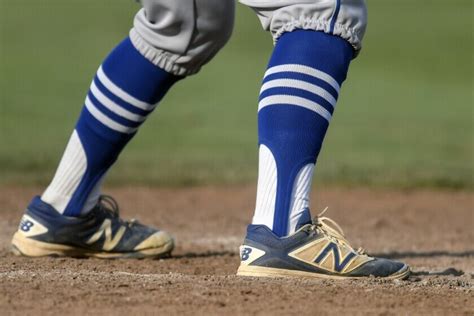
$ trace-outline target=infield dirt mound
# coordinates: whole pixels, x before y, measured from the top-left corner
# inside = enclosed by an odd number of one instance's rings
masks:
[[[408,192],[380,190],[335,188],[318,190],[313,196],[313,213],[329,205],[329,211],[326,215],[337,221],[355,246],[364,246],[371,254],[403,260],[412,266],[414,273],[407,281],[383,281],[375,279],[360,281],[344,281],[289,279],[260,279],[236,277],[235,272],[239,263],[238,248],[252,215],[254,204],[254,186],[235,187],[210,187],[179,189],[133,188],[117,188],[106,191],[116,197],[121,206],[123,217],[134,217],[174,233],[178,245],[172,258],[160,260],[113,260],[50,258],[31,259],[12,256],[8,250],[11,237],[16,228],[23,209],[33,194],[41,192],[34,188],[0,188],[0,314],[122,314],[262,315],[319,314],[407,314],[474,315],[474,237],[473,222],[474,194],[469,192],[415,191]]]

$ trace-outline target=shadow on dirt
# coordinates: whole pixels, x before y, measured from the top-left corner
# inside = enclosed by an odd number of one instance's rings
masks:
[[[464,271],[453,268],[448,268],[442,271],[413,271],[412,274],[414,276],[454,276],[456,277],[461,276],[465,274]]]
[[[389,259],[410,258],[430,258],[443,256],[452,257],[467,257],[474,256],[474,250],[470,250],[466,251],[459,252],[441,251],[417,252],[410,251],[402,252],[388,252],[386,253],[370,254],[375,257],[380,257]]]
[[[238,254],[238,253],[231,251],[208,251],[210,252],[196,253],[190,252],[182,254],[174,255],[172,255],[171,259],[194,258],[201,258],[218,257],[222,257],[227,256],[231,257],[239,255]]]

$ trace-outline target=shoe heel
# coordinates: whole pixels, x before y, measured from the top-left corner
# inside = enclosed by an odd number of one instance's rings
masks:
[[[11,251],[14,255],[32,257],[56,256],[60,256],[71,255],[72,252],[74,252],[75,248],[65,245],[53,244],[37,241],[27,237],[20,233],[16,232],[13,237],[11,244]]]

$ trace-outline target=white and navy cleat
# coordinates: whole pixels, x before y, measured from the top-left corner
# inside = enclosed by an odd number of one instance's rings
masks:
[[[290,236],[281,238],[277,236],[267,227],[263,225],[249,225],[244,243],[240,248],[241,262],[236,275],[244,276],[267,277],[307,277],[333,279],[350,279],[370,277],[389,279],[406,279],[410,274],[410,267],[403,263],[391,260],[371,257],[365,253],[363,249],[356,250],[350,246],[339,226],[332,220],[326,217],[317,216],[312,222],[303,226]]]
[[[42,201],[39,197],[35,197],[28,207],[21,220],[18,230],[13,236],[12,245],[13,253],[30,257],[55,256],[112,258],[157,258],[170,255],[174,245],[174,241],[168,233],[143,225],[136,221],[125,221],[120,218],[118,206],[114,199],[108,196],[101,196],[95,208],[86,215],[81,217],[67,217],[60,214],[50,205]]]

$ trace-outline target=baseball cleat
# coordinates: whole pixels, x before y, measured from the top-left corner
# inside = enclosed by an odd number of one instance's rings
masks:
[[[236,275],[244,276],[267,277],[308,277],[332,279],[351,279],[367,277],[374,277],[388,279],[406,279],[410,273],[410,267],[403,263],[391,260],[371,257],[361,248],[355,250],[345,238],[341,228],[332,220],[326,217],[321,217],[322,213],[311,222],[303,226],[290,236],[281,238],[277,236],[267,227],[263,225],[249,225],[244,243],[240,248],[241,262]]]
[[[97,205],[87,215],[80,217],[69,217],[61,215],[50,205],[44,202],[38,196],[33,199],[22,218],[17,232],[13,235],[12,246],[13,253],[30,257],[55,256],[111,258],[154,258],[168,256],[174,248],[174,241],[168,233],[143,225],[135,220],[125,221],[119,217],[119,209],[115,200],[108,196],[101,196]]]

